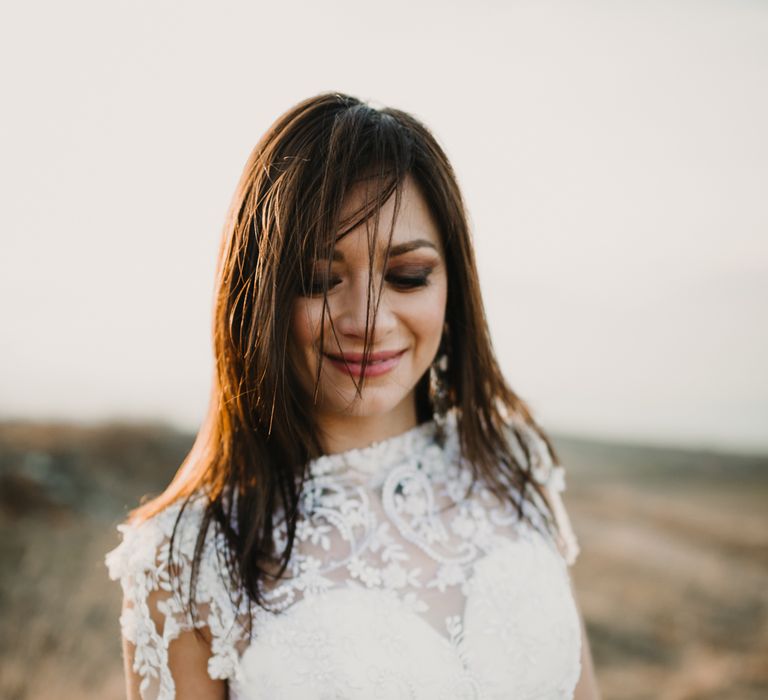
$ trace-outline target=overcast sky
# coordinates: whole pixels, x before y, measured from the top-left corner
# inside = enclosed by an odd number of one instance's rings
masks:
[[[6,4],[0,18],[2,92],[0,248],[0,415],[81,420],[159,418],[194,431],[206,406],[211,372],[210,317],[215,258],[227,206],[249,151],[272,121],[295,102],[322,91],[336,90],[412,112],[432,129],[454,163],[469,209],[488,314],[497,353],[510,382],[548,429],[595,437],[768,451],[768,3],[727,0],[388,2],[51,2]]]

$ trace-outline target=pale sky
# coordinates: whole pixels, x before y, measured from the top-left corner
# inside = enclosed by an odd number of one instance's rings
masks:
[[[214,266],[225,211],[250,149],[277,116],[301,99],[331,89],[412,112],[431,128],[453,162],[469,208],[487,311],[497,354],[513,389],[528,402],[546,429],[593,437],[768,452],[768,3],[731,0],[403,2],[94,2],[48,0],[5,6],[0,17],[0,67],[3,95],[0,170],[3,201],[0,211],[0,416],[84,420],[157,418],[195,431],[206,407],[211,372],[210,323]]]

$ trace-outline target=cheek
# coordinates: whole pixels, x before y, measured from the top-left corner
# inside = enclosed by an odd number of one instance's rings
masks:
[[[432,355],[437,349],[442,335],[445,318],[447,292],[445,286],[440,286],[432,290],[431,294],[425,295],[414,304],[409,314],[409,322],[414,334],[419,340],[423,352]]]
[[[319,312],[315,309],[315,305],[311,302],[303,299],[300,299],[295,302],[292,312],[291,327],[291,333],[294,346],[302,352],[306,352],[315,342],[318,335]]]

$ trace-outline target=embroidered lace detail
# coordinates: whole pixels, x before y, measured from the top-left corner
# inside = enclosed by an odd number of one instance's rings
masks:
[[[121,582],[125,603],[119,619],[122,635],[136,646],[133,669],[141,677],[140,690],[142,698],[168,700],[175,698],[175,685],[168,664],[168,654],[170,643],[182,633],[193,629],[192,622],[184,611],[179,595],[179,584],[184,600],[188,599],[192,558],[204,506],[203,497],[199,497],[186,506],[173,543],[173,575],[170,563],[170,538],[181,504],[176,504],[137,526],[123,523],[116,527],[122,535],[122,542],[104,557],[110,578]],[[197,628],[206,628],[212,639],[212,654],[208,664],[208,673],[212,679],[225,679],[236,676],[238,657],[238,641],[242,653],[246,629],[240,624],[245,613],[232,603],[217,553],[223,551],[224,543],[212,525],[208,531],[196,586]]]
[[[575,561],[575,538],[556,541],[547,533],[538,511],[526,500],[521,505],[535,526],[520,520],[512,504],[498,499],[480,480],[471,488],[471,471],[460,453],[456,416],[450,413],[443,447],[436,444],[433,421],[364,448],[323,456],[311,462],[301,502],[295,549],[284,578],[261,589],[274,613],[253,609],[254,640],[247,645],[246,608],[233,609],[215,553],[224,546],[213,533],[206,544],[198,591],[204,625],[211,631],[213,651],[208,670],[212,678],[229,678],[232,698],[420,698],[571,698],[580,673],[580,625],[569,583],[567,565]],[[120,617],[124,635],[137,645],[134,668],[142,677],[142,698],[174,698],[174,684],[167,667],[169,642],[190,626],[171,596],[166,544],[177,511],[170,509],[136,529],[120,526],[124,542],[106,556],[111,578],[120,578],[130,606]],[[531,432],[522,431],[532,446],[534,476],[556,500],[565,486],[562,467],[555,467]],[[180,544],[181,577],[186,583],[201,503],[192,510]],[[164,592],[154,611],[166,616],[164,629],[158,629],[152,619],[149,600],[155,591]],[[279,548],[287,536],[284,524],[275,528]],[[554,516],[569,528],[564,509]]]
[[[343,452],[326,455],[310,461],[308,467],[309,474],[314,477],[318,477],[345,472],[354,473],[362,477],[381,475],[393,464],[406,461],[415,453],[429,444],[437,429],[433,421],[428,421],[396,436],[372,443],[366,447],[351,449]],[[452,412],[448,419],[455,428],[455,416]]]
[[[565,475],[565,468],[561,465],[555,465],[543,440],[527,423],[519,422],[519,428],[534,447],[531,452],[532,474],[535,480],[543,486],[551,504],[554,517],[560,534],[557,539],[557,544],[569,567],[574,564],[580,553],[580,547],[563,502],[561,494],[566,490]],[[515,441],[511,441],[512,448],[517,454],[518,459],[522,459],[519,444]],[[533,498],[539,503],[538,495],[533,492]]]

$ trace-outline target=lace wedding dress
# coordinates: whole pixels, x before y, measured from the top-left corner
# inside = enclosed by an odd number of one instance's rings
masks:
[[[446,444],[441,448],[434,440],[435,424],[431,421],[381,442],[312,460],[293,555],[285,579],[266,592],[275,613],[249,607],[245,597],[227,589],[227,575],[216,553],[223,551],[223,535],[211,525],[203,554],[196,594],[200,627],[207,627],[213,642],[207,671],[212,678],[228,680],[230,698],[241,700],[411,698],[420,700],[499,699],[513,700],[571,698],[580,674],[581,629],[567,569],[580,551],[559,495],[565,488],[563,467],[553,465],[539,438],[529,428],[536,480],[548,487],[565,536],[556,540],[517,518],[514,507],[503,504],[479,481],[465,499],[471,478],[468,466],[460,459],[455,414],[448,415]],[[123,635],[137,645],[133,669],[141,676],[142,698],[168,700],[175,697],[174,682],[167,663],[171,641],[191,626],[173,590],[168,560],[170,534],[180,506],[172,506],[138,526],[118,525],[123,542],[105,556],[111,579],[120,580],[127,603],[119,619]],[[201,496],[185,509],[174,544],[174,574],[188,582],[198,522],[205,504]],[[542,520],[527,501],[524,508],[537,523]],[[252,615],[253,637],[249,643],[246,622]],[[150,609],[165,622],[158,628],[150,615]]]

